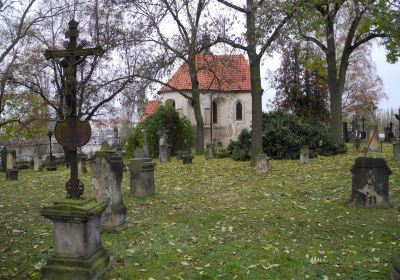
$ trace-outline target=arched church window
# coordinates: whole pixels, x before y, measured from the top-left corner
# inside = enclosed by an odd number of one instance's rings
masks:
[[[213,123],[217,123],[218,119],[218,108],[217,103],[218,102],[214,101],[212,103],[212,111]]]
[[[171,99],[168,99],[165,103],[166,106],[171,106],[169,107],[175,108],[175,101]]]
[[[242,120],[242,106],[241,102],[238,102],[236,105],[236,120]]]

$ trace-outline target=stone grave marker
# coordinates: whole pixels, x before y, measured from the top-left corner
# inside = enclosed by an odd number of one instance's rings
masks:
[[[259,173],[265,173],[269,171],[269,162],[270,158],[267,155],[263,154],[259,154],[256,158],[256,172]]]
[[[367,146],[369,143],[369,147],[368,151],[371,152],[380,152],[381,149],[380,144],[378,138],[378,133],[376,128],[374,127],[369,130],[368,137]]]
[[[123,175],[123,163],[121,158],[116,155],[114,151],[97,151],[92,164],[92,196],[99,202],[106,203],[107,207],[103,213],[101,219],[103,229],[110,231],[118,231],[122,230],[125,223],[127,210],[123,202],[122,197],[121,186]]]
[[[42,208],[41,214],[52,221],[54,226],[54,254],[47,259],[47,263],[41,268],[41,280],[68,279],[87,280],[100,278],[108,266],[110,259],[106,251],[101,245],[101,215],[108,205],[104,203],[99,203],[92,199],[81,198],[84,190],[83,183],[79,180],[77,148],[83,146],[90,140],[91,130],[89,122],[80,120],[77,114],[77,82],[76,78],[77,66],[85,60],[87,56],[100,56],[105,52],[100,48],[85,48],[83,41],[78,47],[78,22],[72,20],[68,23],[69,28],[65,35],[70,40],[64,44],[67,49],[61,50],[45,50],[44,57],[52,60],[63,68],[63,82],[65,97],[65,110],[66,119],[62,121],[57,121],[54,130],[57,142],[62,145],[69,158],[70,168],[70,180],[66,183],[67,199],[56,202],[52,205]]]
[[[80,172],[86,174],[88,171],[87,166],[87,162],[88,158],[86,154],[82,153],[79,156],[79,168]]]
[[[151,161],[151,159],[147,158],[135,158],[130,160],[129,164],[130,176],[130,195],[137,197],[145,197],[154,196],[155,192],[154,170],[156,163]]]
[[[384,158],[361,157],[357,157],[351,170],[352,174],[352,191],[350,199],[350,206],[364,207],[389,206],[389,177],[392,173]]]
[[[210,143],[206,144],[206,152],[205,156],[206,160],[209,160],[214,158],[214,143]]]
[[[6,170],[6,148],[5,146],[0,148],[0,172],[5,172]]]
[[[309,154],[310,152],[308,147],[303,147],[300,151],[300,161],[299,159],[300,164],[307,164],[309,161]]]
[[[34,171],[42,171],[43,168],[42,159],[40,156],[35,156],[34,159]]]
[[[16,168],[16,150],[7,149],[6,152],[6,180],[17,180],[18,178],[18,171]]]
[[[400,161],[400,142],[397,142],[393,143],[393,161],[397,162]]]
[[[160,134],[159,141],[159,158],[160,162],[165,162],[169,161],[168,154],[168,148],[167,141],[168,137],[166,132],[164,131],[163,130]]]

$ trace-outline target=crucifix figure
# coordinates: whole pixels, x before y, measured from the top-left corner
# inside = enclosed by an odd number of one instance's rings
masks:
[[[55,128],[55,136],[57,140],[69,154],[71,171],[70,180],[66,183],[67,197],[78,199],[83,193],[84,186],[78,178],[78,169],[77,148],[83,146],[90,140],[91,134],[91,129],[88,121],[81,121],[77,113],[77,89],[76,68],[81,63],[89,56],[100,56],[105,52],[101,47],[83,49],[85,48],[77,44],[79,32],[77,28],[79,23],[71,19],[69,23],[69,28],[65,35],[69,40],[65,50],[46,50],[44,55],[47,60],[52,59],[63,68],[64,89],[65,103],[65,113],[66,119],[61,121],[57,121]]]

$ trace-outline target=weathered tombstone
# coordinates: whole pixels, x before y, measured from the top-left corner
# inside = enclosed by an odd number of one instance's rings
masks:
[[[122,200],[121,186],[123,174],[123,161],[112,151],[97,151],[94,160],[92,163],[92,196],[99,202],[103,202],[107,204],[107,207],[102,216],[101,220],[103,229],[111,231],[117,231],[122,230],[125,223],[125,221],[127,210]]]
[[[55,158],[51,153],[48,158],[47,167],[46,166],[47,171],[55,171],[57,170],[57,166]]]
[[[135,158],[130,160],[129,166],[130,174],[130,195],[137,197],[146,197],[153,196],[155,193],[154,168],[156,163],[147,158]]]
[[[46,59],[51,59],[63,68],[63,81],[65,97],[65,109],[66,119],[62,121],[57,121],[54,132],[58,143],[62,145],[69,156],[70,162],[70,179],[66,185],[68,199],[55,203],[51,206],[41,208],[41,214],[52,221],[54,225],[54,255],[47,259],[47,263],[41,269],[41,280],[66,279],[85,280],[98,279],[108,266],[110,258],[105,250],[101,245],[101,215],[107,205],[103,203],[99,203],[92,199],[81,199],[85,187],[79,179],[78,173],[77,148],[83,146],[90,140],[91,132],[90,123],[86,121],[81,121],[78,116],[76,103],[77,99],[76,78],[77,66],[84,61],[87,56],[92,55],[99,56],[105,52],[100,48],[85,48],[77,45],[78,32],[77,28],[78,23],[71,19],[66,36],[70,40],[66,44],[67,50],[47,50],[44,54]]]
[[[397,162],[400,161],[400,142],[397,142],[393,143],[393,161]]]
[[[370,152],[379,152],[381,149],[380,144],[378,140],[378,134],[376,128],[371,128],[368,135],[369,135],[368,140],[369,147],[368,150]]]
[[[176,154],[176,159],[178,160],[182,160],[183,158],[183,151],[177,151]]]
[[[42,158],[39,156],[35,156],[34,159],[34,171],[42,171]]]
[[[134,152],[134,157],[137,158],[142,158],[146,157],[144,155],[144,150],[141,148],[136,148]]]
[[[351,169],[352,175],[352,193],[349,202],[351,206],[364,207],[387,206],[389,205],[389,177],[392,173],[384,158],[358,157]]]
[[[206,145],[206,152],[205,156],[206,160],[209,160],[214,158],[214,145],[213,143],[209,143],[207,144]]]
[[[80,155],[79,168],[80,172],[87,174],[86,173],[88,172],[87,167],[87,162],[88,156],[87,158],[86,154],[82,153]]]
[[[6,152],[6,180],[17,180],[18,178],[18,171],[16,168],[16,150],[7,149]]]
[[[182,161],[183,165],[192,164],[192,156],[187,154],[183,154],[185,155],[182,155]]]
[[[168,137],[166,132],[164,131],[163,130],[160,134],[159,141],[159,158],[160,162],[167,162],[168,160],[168,150],[167,141]]]
[[[309,154],[310,152],[308,147],[303,147],[300,151],[300,161],[299,159],[300,164],[307,164],[309,161]]]
[[[171,160],[172,149],[172,145],[167,145],[167,161],[170,162]]]
[[[0,150],[0,170],[1,172],[5,172],[6,170],[6,147],[1,147]]]
[[[267,155],[263,154],[259,154],[256,158],[256,172],[259,173],[264,173],[268,172],[269,168],[269,159],[270,159]]]

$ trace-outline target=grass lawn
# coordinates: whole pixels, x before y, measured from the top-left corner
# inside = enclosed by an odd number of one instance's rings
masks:
[[[384,154],[393,173],[390,179],[390,199],[394,206],[387,209],[364,209],[350,208],[347,203],[351,190],[351,177],[350,168],[357,153],[350,148],[348,154],[332,157],[319,157],[302,166],[296,160],[274,160],[270,162],[271,172],[257,175],[247,162],[236,162],[229,159],[218,159],[206,161],[203,156],[195,157],[193,165],[182,165],[180,161],[163,164],[158,163],[156,167],[156,197],[142,199],[129,197],[129,172],[124,173],[123,190],[124,202],[128,209],[127,229],[119,233],[102,233],[102,243],[113,257],[112,269],[105,274],[104,279],[319,279],[388,279],[388,262],[392,253],[400,252],[399,215],[397,208],[400,204],[400,163],[394,163],[391,159],[391,145],[385,145]],[[53,252],[52,243],[52,223],[39,215],[39,209],[43,206],[65,197],[64,184],[68,176],[68,170],[59,167],[59,171],[38,173],[28,170],[19,171],[19,181],[5,181],[5,174],[0,174],[0,279],[39,279],[39,269]],[[86,188],[86,196],[90,195],[90,173],[83,178]]]

